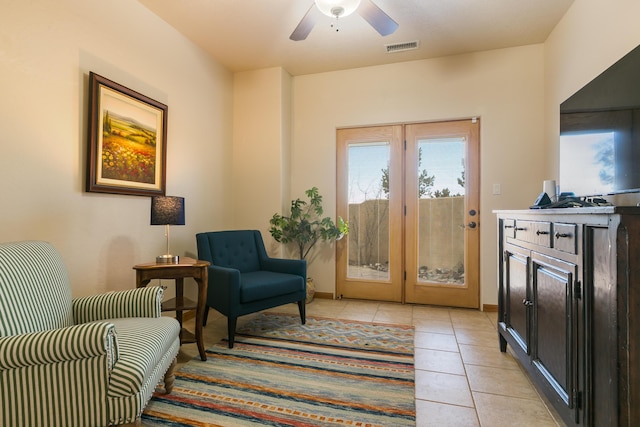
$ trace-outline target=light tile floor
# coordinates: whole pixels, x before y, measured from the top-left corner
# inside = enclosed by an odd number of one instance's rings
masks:
[[[546,405],[519,364],[509,352],[500,353],[496,329],[496,313],[486,313],[474,310],[351,300],[316,299],[307,305],[307,315],[376,322],[415,325],[415,386],[417,426],[491,427],[496,426],[540,427],[565,425]],[[204,330],[205,348],[226,337],[226,318],[211,309],[208,323]],[[195,344],[182,345],[179,362],[183,363],[198,355]],[[271,311],[298,313],[297,305],[289,304]],[[185,322],[185,327],[193,331],[194,319]],[[239,325],[251,319],[253,314],[238,319]]]

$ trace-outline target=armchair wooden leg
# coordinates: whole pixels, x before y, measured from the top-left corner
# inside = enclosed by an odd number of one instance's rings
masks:
[[[301,323],[304,324],[306,323],[306,302],[303,298],[303,300],[299,301],[298,302],[299,311],[300,313]]]
[[[228,317],[228,348],[232,349],[234,345],[235,333],[237,322],[237,318]]]
[[[207,305],[205,305],[204,313],[203,318],[202,325],[205,327],[208,319],[209,310],[211,308]]]
[[[174,383],[175,379],[175,368],[177,363],[177,359],[175,357],[172,363],[167,371],[164,376],[164,380],[165,392],[166,394],[170,394],[173,388]]]

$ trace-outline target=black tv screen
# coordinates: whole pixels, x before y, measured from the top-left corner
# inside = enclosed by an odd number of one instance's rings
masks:
[[[581,197],[608,195],[629,192],[640,192],[640,46],[638,46],[569,98],[560,105],[560,118],[559,183],[562,192],[572,192]]]

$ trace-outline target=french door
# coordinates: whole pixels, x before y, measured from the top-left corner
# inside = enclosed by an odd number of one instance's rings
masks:
[[[402,179],[395,178],[396,171],[402,170],[403,158],[403,128],[399,125],[377,127],[342,129],[337,131],[338,160],[337,175],[337,215],[348,218],[349,232],[346,237],[337,242],[336,251],[337,296],[343,297],[401,302],[403,298],[402,237],[404,211],[402,191]]]
[[[479,307],[479,120],[462,120],[445,122],[343,129],[337,130],[337,214],[349,220],[350,230],[348,236],[337,243],[336,290],[339,297],[466,307]]]

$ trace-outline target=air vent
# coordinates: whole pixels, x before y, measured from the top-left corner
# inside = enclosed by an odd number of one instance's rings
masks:
[[[419,41],[411,41],[409,42],[405,42],[385,45],[386,52],[388,53],[392,53],[410,50],[413,50],[418,49],[419,45]]]

